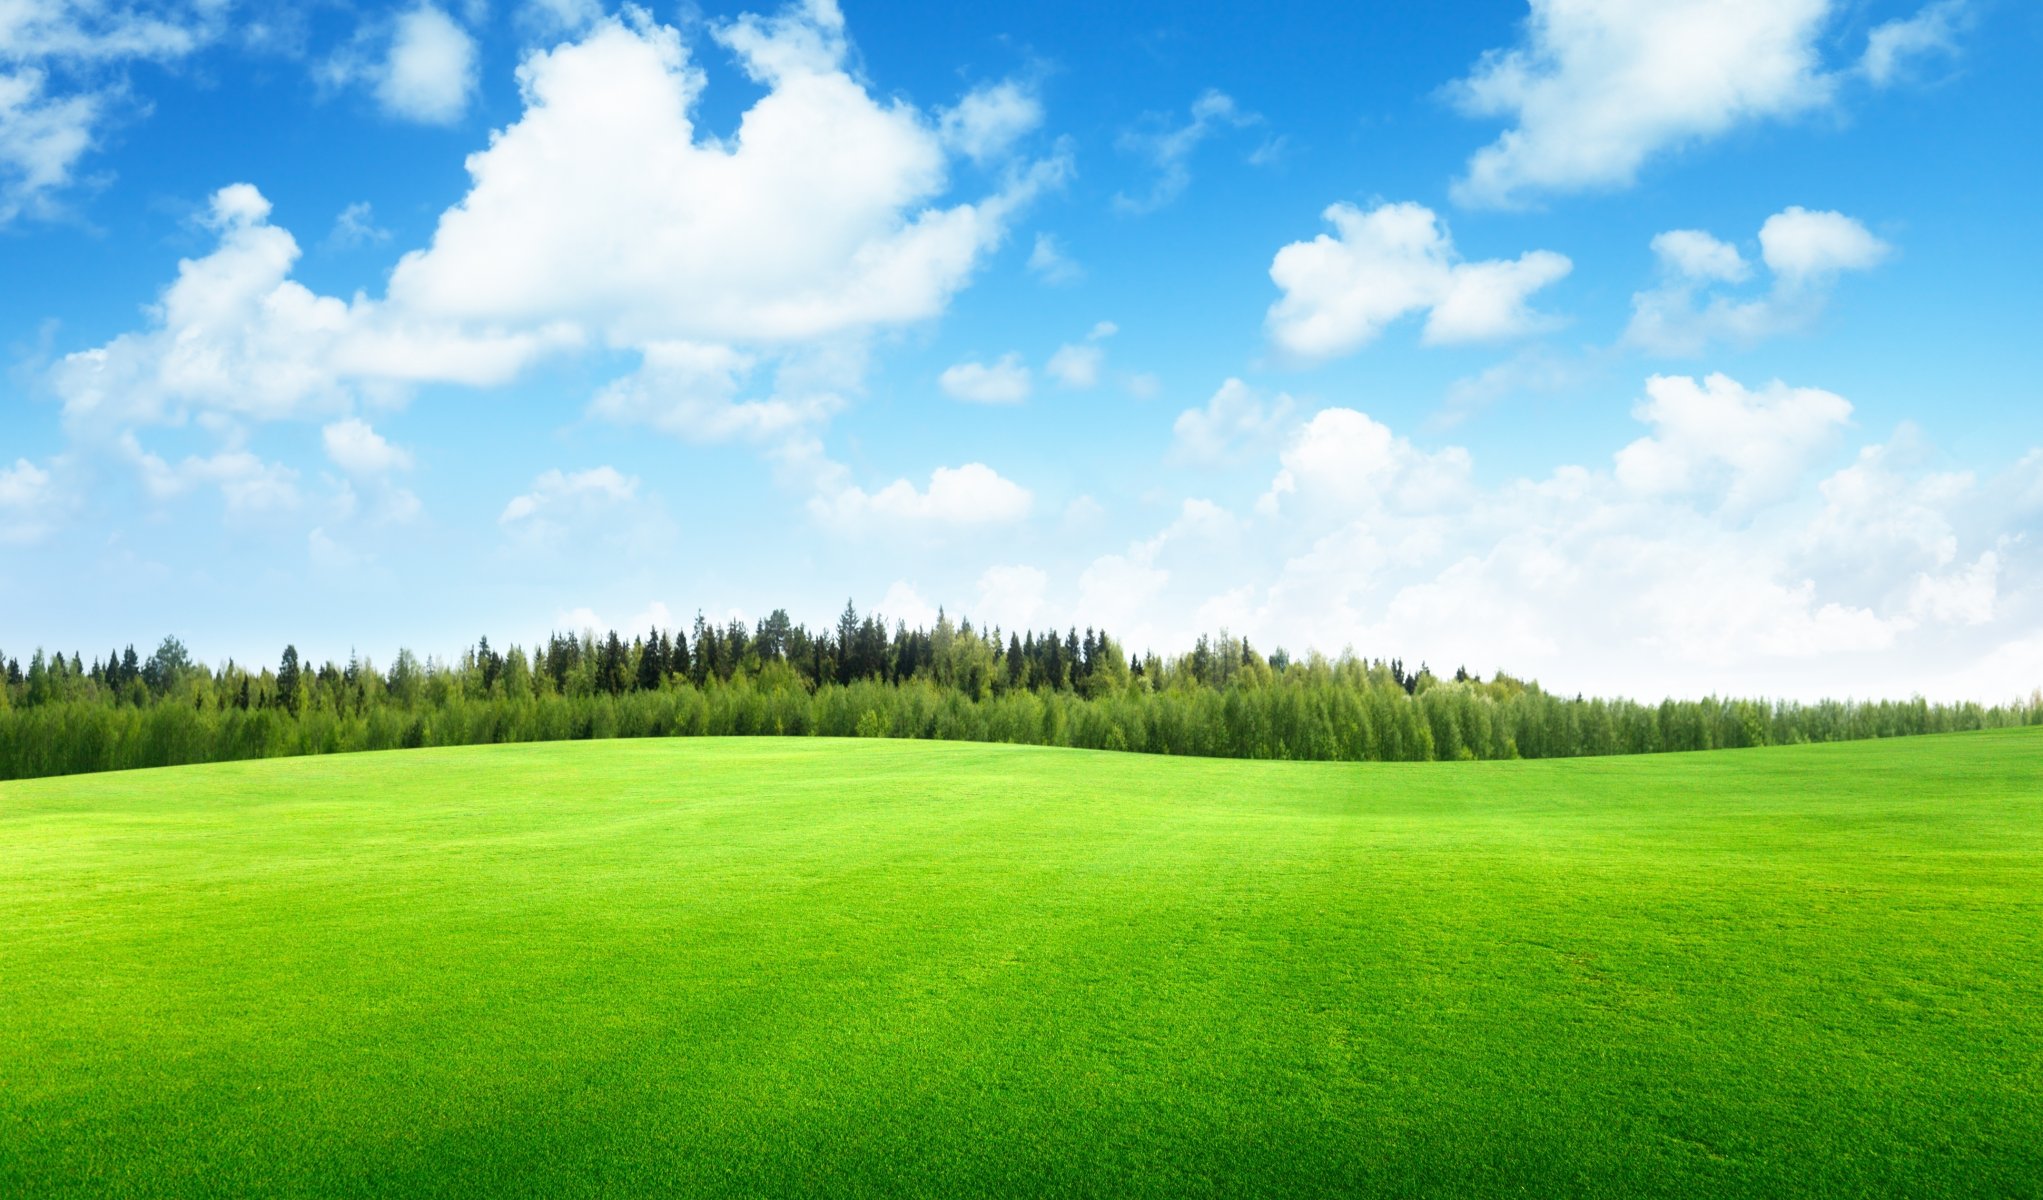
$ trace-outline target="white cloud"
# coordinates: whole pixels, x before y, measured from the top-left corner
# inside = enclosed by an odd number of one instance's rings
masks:
[[[939,386],[949,397],[969,403],[992,405],[1020,404],[1028,398],[1032,389],[1032,374],[1016,353],[1009,353],[990,364],[971,361],[956,364],[944,370],[939,377]]]
[[[1775,380],[1756,392],[1723,375],[1714,374],[1699,382],[1686,376],[1654,376],[1646,382],[1647,396],[1633,412],[1654,431],[1619,450],[1614,463],[1617,480],[1634,491],[1650,494],[1691,492],[1727,478],[1727,502],[1735,506],[1775,497],[1792,488],[1817,453],[1831,444],[1849,422],[1852,406],[1841,396],[1815,388],[1794,388]]]
[[[1027,269],[1047,284],[1056,285],[1074,283],[1084,277],[1084,270],[1069,257],[1061,242],[1055,235],[1046,232],[1036,234],[1026,265]]]
[[[740,394],[757,366],[757,359],[726,344],[674,341],[646,346],[640,371],[607,384],[590,405],[592,414],[623,424],[641,424],[691,441],[760,440],[786,436],[828,418],[844,404],[842,392],[828,387],[777,388],[766,398],[742,398]]]
[[[97,145],[106,128],[125,115],[145,107],[130,101],[120,69],[133,62],[182,60],[216,39],[224,28],[227,5],[210,0],[170,1],[139,7],[43,0],[10,0],[0,6],[0,228],[24,216],[49,217],[60,212],[62,193],[78,184],[80,163]]]
[[[1971,0],[1938,0],[1927,5],[1912,16],[1888,21],[1871,30],[1860,66],[1861,73],[1875,86],[1886,86],[1906,78],[1915,61],[1936,56],[1955,56],[1958,52],[1958,37],[1973,24],[1977,10]]]
[[[1850,404],[1826,391],[1778,385],[1751,388],[1720,378],[1650,383],[1637,415],[1649,428],[1598,466],[1561,465],[1546,476],[1479,482],[1467,454],[1424,450],[1370,417],[1346,408],[1318,413],[1282,451],[1277,483],[1245,529],[1223,510],[1191,501],[1156,536],[1095,560],[1079,573],[1078,624],[1104,622],[1139,645],[1180,648],[1223,623],[1263,647],[1357,651],[1450,671],[1457,665],[1536,676],[1555,691],[1639,695],[1902,695],[1934,684],[1940,694],[1999,698],[2033,688],[2036,657],[2023,640],[2043,619],[2043,578],[2032,550],[2043,514],[2043,451],[1986,480],[1926,467],[1932,456],[1902,434],[1826,475],[1821,467],[1845,429]]]
[[[1042,105],[1031,89],[1011,80],[970,91],[957,105],[940,113],[938,127],[944,143],[982,165],[1007,158],[1018,140],[1041,124],[1043,117]]]
[[[354,475],[371,476],[409,469],[412,462],[410,452],[391,444],[360,418],[349,418],[326,425],[322,431],[322,439],[328,458],[344,471]]]
[[[978,602],[972,614],[981,624],[1013,630],[1029,629],[1045,610],[1049,576],[1042,570],[1028,565],[1003,565],[990,567],[983,572],[978,581]]]
[[[1666,271],[1687,279],[1740,283],[1750,276],[1751,268],[1735,246],[1717,239],[1707,232],[1695,230],[1672,230],[1656,235],[1650,246]]]
[[[118,443],[120,453],[136,467],[144,487],[152,497],[162,502],[176,498],[198,487],[211,485],[219,490],[229,517],[250,518],[299,508],[302,499],[297,487],[298,471],[280,463],[267,462],[243,447],[229,446],[210,455],[189,455],[174,464],[144,449],[132,434],[123,434]]]
[[[1452,190],[1458,204],[1515,207],[1543,194],[1628,186],[1648,161],[1673,149],[1715,138],[1741,125],[1803,113],[1829,103],[1835,81],[1823,70],[1817,41],[1831,10],[1830,0],[1533,0],[1521,45],[1488,52],[1450,93],[1470,116],[1505,118],[1513,126],[1473,156]]]
[[[1204,407],[1183,410],[1174,423],[1173,455],[1195,463],[1220,463],[1272,442],[1293,411],[1294,403],[1289,394],[1280,394],[1266,403],[1261,395],[1238,378],[1227,378]]]
[[[1415,511],[1441,508],[1464,492],[1470,471],[1470,456],[1459,446],[1428,453],[1362,412],[1345,408],[1321,409],[1302,427],[1280,453],[1281,468],[1258,504],[1259,511],[1272,515],[1285,506],[1288,497],[1345,511],[1386,507]]]
[[[1656,236],[1651,244],[1662,270],[1658,285],[1635,294],[1625,340],[1629,345],[1665,356],[1694,356],[1721,340],[1745,346],[1769,337],[1806,328],[1822,314],[1838,275],[1871,269],[1891,254],[1891,248],[1854,219],[1841,213],[1790,206],[1768,218],[1759,232],[1760,256],[1773,278],[1765,294],[1738,296],[1712,286],[1742,282],[1752,275],[1751,265],[1736,247],[1700,230],[1674,230]]]
[[[809,502],[812,512],[827,525],[859,530],[881,524],[930,527],[987,525],[1020,521],[1028,515],[1034,502],[1031,491],[1005,478],[983,463],[972,462],[956,468],[940,467],[933,472],[924,490],[902,478],[871,494],[851,485],[833,493],[820,493]]]
[[[1231,97],[1211,88],[1194,100],[1184,124],[1170,124],[1162,114],[1152,114],[1145,129],[1125,131],[1118,140],[1122,151],[1147,159],[1157,174],[1148,192],[1140,197],[1117,192],[1113,201],[1116,210],[1130,214],[1146,214],[1166,206],[1182,194],[1191,181],[1190,162],[1193,153],[1202,142],[1226,128],[1244,128],[1262,123],[1259,115],[1242,111]]]
[[[1097,322],[1082,342],[1064,344],[1056,350],[1046,364],[1045,372],[1065,388],[1080,390],[1096,387],[1100,381],[1105,352],[1101,343],[1118,333],[1118,327],[1111,321]]]
[[[1009,214],[1062,174],[1061,161],[1015,172],[993,197],[943,208],[931,203],[946,188],[946,155],[939,133],[909,105],[877,100],[845,71],[842,22],[833,5],[817,2],[768,21],[749,16],[716,28],[716,36],[767,89],[726,140],[701,135],[691,119],[705,83],[676,30],[647,23],[602,22],[583,41],[532,54],[518,70],[526,111],[468,163],[473,185],[463,201],[443,215],[430,247],[404,256],[391,279],[390,298],[410,310],[448,318],[527,325],[570,319],[609,343],[632,346],[665,341],[784,344],[924,319],[939,313],[985,253],[1003,238]]]
[[[207,222],[219,238],[217,248],[205,257],[181,261],[178,276],[151,310],[148,329],[121,335],[99,348],[69,354],[55,366],[52,381],[73,430],[105,432],[134,424],[178,423],[207,412],[254,419],[318,416],[346,411],[359,389],[435,381],[482,385],[504,382],[538,354],[569,339],[559,329],[513,334],[464,334],[450,327],[398,320],[386,309],[358,295],[353,301],[318,295],[289,277],[300,251],[290,232],[269,223],[270,203],[252,186],[238,183],[214,193]]]
[[[1865,271],[1885,260],[1891,248],[1868,231],[1860,222],[1836,211],[1810,211],[1798,206],[1791,206],[1765,221],[1759,234],[1763,259],[1771,270],[1785,282],[1796,285],[1825,280],[1843,271]]]
[[[477,86],[478,50],[475,41],[465,29],[442,10],[430,4],[422,4],[396,17],[388,53],[375,84],[375,96],[385,112],[403,119],[430,124],[452,124],[464,115]]]
[[[499,523],[508,526],[541,520],[551,514],[570,509],[600,509],[633,500],[641,483],[637,477],[626,475],[606,465],[572,473],[552,469],[537,477],[530,491],[513,498],[500,514]]]
[[[1421,340],[1429,345],[1510,338],[1550,327],[1553,321],[1528,309],[1529,295],[1567,275],[1573,266],[1566,256],[1538,249],[1513,260],[1461,261],[1443,224],[1432,210],[1410,202],[1381,205],[1366,212],[1344,202],[1330,206],[1323,215],[1336,232],[1282,247],[1272,262],[1269,275],[1284,295],[1268,310],[1267,327],[1280,348],[1302,359],[1324,359],[1352,352],[1376,338],[1392,322],[1410,313],[1428,313]]]
[[[930,628],[937,622],[938,608],[926,600],[911,582],[897,580],[893,583],[872,612],[886,621],[890,629],[893,623],[899,621],[905,622],[912,628]]]
[[[59,487],[55,472],[47,467],[39,466],[25,458],[17,458],[12,466],[0,465],[0,544],[23,545],[40,541],[54,526],[59,500]]]
[[[366,245],[387,242],[392,236],[390,231],[377,225],[372,206],[368,201],[349,203],[338,216],[327,240],[327,245],[340,249],[350,249]]]

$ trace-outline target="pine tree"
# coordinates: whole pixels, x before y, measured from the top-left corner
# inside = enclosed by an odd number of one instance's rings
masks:
[[[277,677],[277,690],[280,701],[294,717],[300,711],[301,669],[299,655],[294,645],[287,645],[282,657]]]

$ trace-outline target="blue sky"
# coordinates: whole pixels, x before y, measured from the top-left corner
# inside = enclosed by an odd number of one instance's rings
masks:
[[[204,657],[269,661],[288,639],[318,658],[535,638],[551,628],[791,612],[821,623],[850,599],[915,622],[941,607],[1004,626],[1103,625],[1132,646],[1172,651],[1223,625],[1257,643],[1517,671],[1571,692],[2010,696],[2043,684],[2043,412],[2036,371],[2039,173],[2020,124],[2042,106],[2043,11],[1993,0],[1544,0],[1531,4],[1245,6],[1223,15],[1171,5],[624,7],[574,0],[404,5],[12,0],[0,22],[0,650],[147,643],[174,631]]]

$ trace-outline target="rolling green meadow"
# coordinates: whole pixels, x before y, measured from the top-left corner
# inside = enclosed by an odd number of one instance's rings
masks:
[[[702,738],[540,743],[278,759],[0,783],[0,1195],[1155,1195],[2035,1196],[2043,1193],[2043,727],[1893,740],[1596,759],[1415,764],[1258,762],[891,739]]]

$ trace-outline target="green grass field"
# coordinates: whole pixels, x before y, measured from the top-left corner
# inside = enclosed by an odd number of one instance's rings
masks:
[[[1533,763],[1390,765],[1268,764],[940,743],[714,740],[559,743],[282,760],[0,784],[0,1196],[757,1194],[2007,1196],[2043,1195],[2043,729],[1814,747]]]

